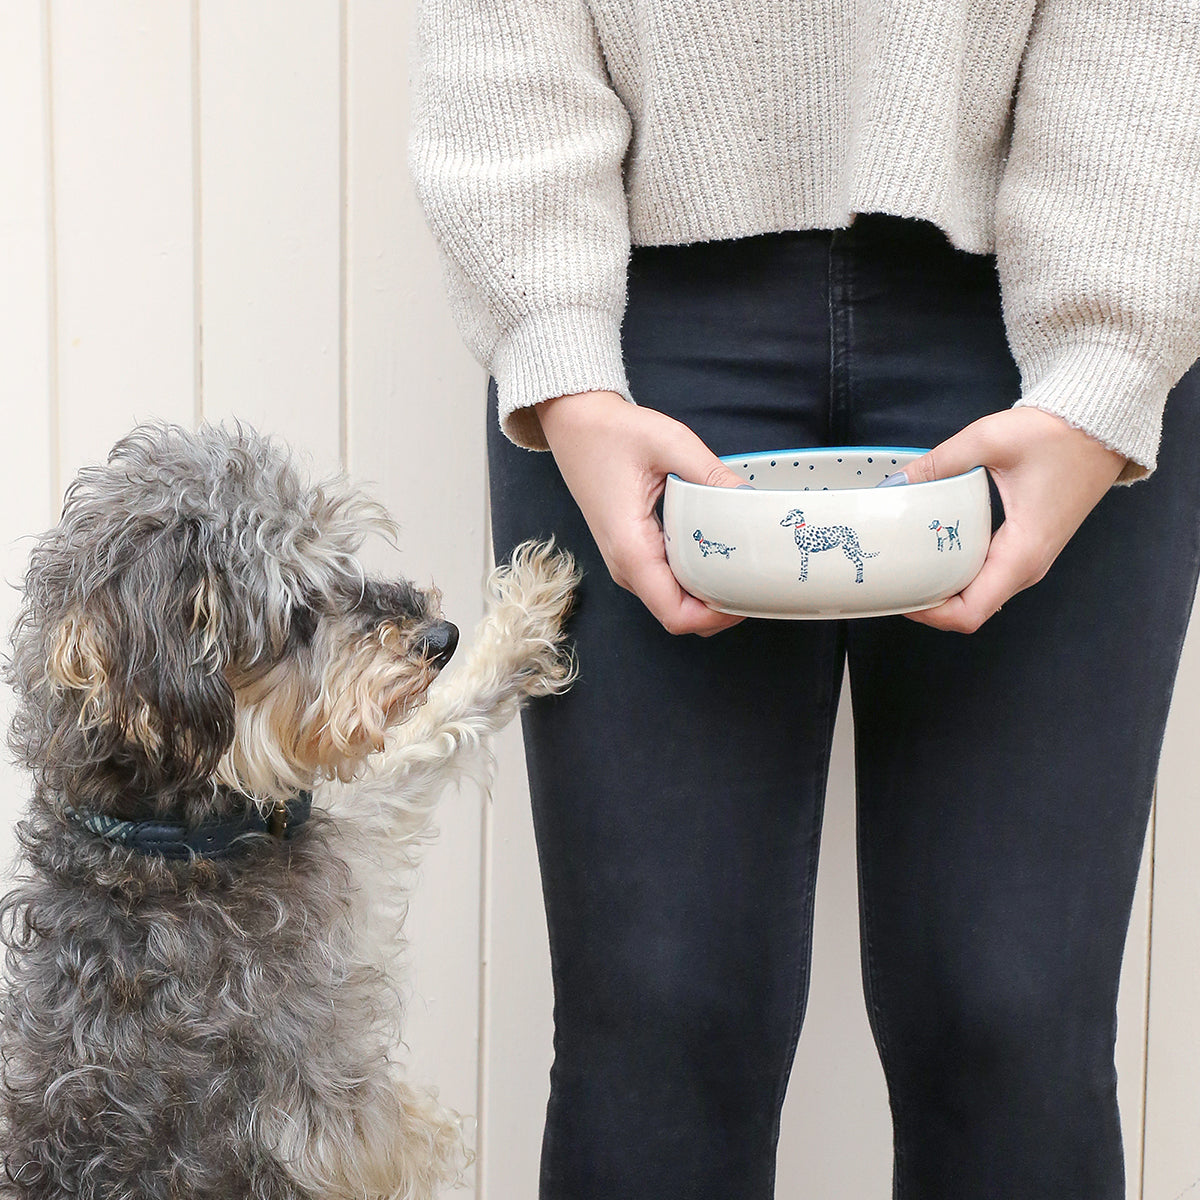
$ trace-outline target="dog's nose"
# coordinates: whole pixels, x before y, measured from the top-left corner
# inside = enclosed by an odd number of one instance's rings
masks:
[[[457,645],[459,637],[458,628],[452,623],[445,621],[438,621],[423,634],[418,643],[418,647],[424,655],[440,666],[444,666],[451,658]]]

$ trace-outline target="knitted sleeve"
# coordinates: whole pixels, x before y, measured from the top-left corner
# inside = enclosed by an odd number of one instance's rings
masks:
[[[1167,393],[1200,354],[1200,10],[1194,0],[1039,0],[1018,83],[1010,152],[997,198],[996,250],[1009,340],[1022,375],[1021,404],[1053,412],[1130,458],[1118,482],[1130,483],[1154,471]]]
[[[439,249],[454,318],[471,351],[497,381],[502,429],[515,443],[539,450],[546,445],[532,405],[555,396],[594,389],[613,390],[631,399],[619,342],[630,240],[621,166],[631,133],[629,113],[610,85],[595,26],[583,0],[418,0],[415,101],[408,155],[409,172]]]

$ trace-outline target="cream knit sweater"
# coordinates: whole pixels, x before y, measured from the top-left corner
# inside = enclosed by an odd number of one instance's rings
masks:
[[[857,212],[883,212],[932,220],[962,251],[996,254],[1007,333],[1023,381],[1019,403],[1054,412],[1130,458],[1120,481],[1131,482],[1154,470],[1166,393],[1200,354],[1200,0],[418,0],[416,80],[409,169],[442,257],[455,320],[472,352],[497,380],[503,429],[518,445],[546,447],[532,404],[563,394],[605,388],[632,400],[619,342],[630,244],[676,244],[788,229],[845,227]]]

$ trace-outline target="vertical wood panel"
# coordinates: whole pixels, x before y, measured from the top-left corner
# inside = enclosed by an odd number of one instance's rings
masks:
[[[484,1157],[479,1200],[506,1200],[537,1195],[541,1145],[553,1051],[553,998],[548,938],[520,731],[514,724],[497,741],[498,781],[491,815],[489,899],[485,920],[488,927],[487,1045],[483,1069],[484,1085],[482,1131]]]
[[[208,419],[238,416],[310,453],[319,473],[340,466],[340,61],[339,12],[336,0],[199,0],[199,138],[203,415]]]
[[[0,161],[5,165],[0,174],[0,409],[4,423],[5,470],[0,470],[0,645],[7,656],[10,628],[19,603],[18,585],[23,574],[33,535],[51,525],[51,299],[49,284],[49,213],[44,8],[37,0],[0,5]],[[22,812],[29,790],[28,776],[11,765],[7,752],[0,754],[0,878],[7,874],[15,844],[11,827]],[[0,727],[6,730],[12,713],[11,692],[0,688]]]
[[[81,463],[103,459],[113,441],[139,418],[162,417],[192,424],[194,349],[191,70],[191,30],[187,5],[156,0],[53,0],[50,10],[58,313],[58,372],[61,408],[59,452],[64,484]]]
[[[443,590],[445,614],[462,628],[463,654],[482,609],[481,589],[484,561],[483,376],[455,331],[441,287],[437,256],[408,178],[405,157],[408,117],[407,71],[410,47],[410,7],[387,0],[365,0],[347,7],[347,232],[346,291],[347,445],[352,478],[369,481],[402,525],[401,554],[380,552],[369,560],[377,570],[400,570],[423,584],[433,580]],[[407,922],[412,995],[407,1032],[412,1078],[437,1084],[443,1100],[464,1113],[477,1114],[482,813],[477,793],[470,787],[443,800],[439,839],[427,848]]]
[[[1197,716],[1200,712],[1200,625],[1195,610],[1184,649],[1163,748],[1157,793],[1153,914],[1151,938],[1144,1200],[1196,1200],[1200,1195],[1200,935],[1200,784],[1197,773]]]

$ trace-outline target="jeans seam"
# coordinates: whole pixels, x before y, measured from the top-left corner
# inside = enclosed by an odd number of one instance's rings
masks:
[[[793,1065],[810,988],[812,943],[812,927],[815,908],[816,879],[825,803],[824,787],[819,802],[815,802],[813,829],[810,831],[807,870],[808,887],[805,900],[804,927],[807,931],[807,954],[800,957],[794,977],[796,995],[789,1051],[782,1062],[773,1100],[773,1106],[776,1142],[778,1137],[784,1093]],[[824,773],[827,785],[829,760],[837,708],[833,688],[827,694],[823,717]],[[835,635],[835,645],[841,652],[837,655],[841,669],[845,670],[845,647],[844,628],[839,628]],[[834,684],[840,697],[841,677]]]
[[[835,230],[829,244],[828,282],[829,360],[830,411],[829,427],[834,444],[846,443],[852,400],[849,361],[852,285],[851,265],[845,253],[837,253],[843,243],[852,238],[851,230]]]

